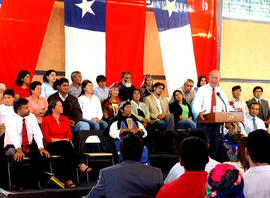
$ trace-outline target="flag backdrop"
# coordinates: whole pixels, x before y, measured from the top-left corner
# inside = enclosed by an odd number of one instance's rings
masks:
[[[1,82],[5,83],[7,87],[13,87],[17,76],[20,70],[28,70],[31,74],[33,76],[46,30],[52,7],[53,7],[54,0],[29,0],[25,1],[21,0],[2,0],[0,11],[0,66]]]

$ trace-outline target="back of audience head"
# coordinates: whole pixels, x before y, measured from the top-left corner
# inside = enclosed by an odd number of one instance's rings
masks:
[[[16,83],[18,86],[22,86],[23,84],[24,83],[28,85],[30,81],[30,72],[25,70],[21,70],[18,74],[16,79]]]
[[[190,129],[186,136],[184,138],[192,137],[196,137],[200,139],[206,143],[208,146],[209,144],[209,139],[207,133],[203,130],[199,128],[192,128],[194,129]]]
[[[207,84],[207,80],[206,76],[203,75],[198,78],[197,87],[200,87],[206,84]]]
[[[61,79],[58,79],[54,82],[53,87],[54,89],[59,91],[59,90],[64,83],[68,83],[66,84],[69,85],[69,83],[68,79],[64,78],[59,78]]]
[[[249,163],[246,156],[245,152],[247,140],[247,137],[241,137],[238,143],[238,145],[236,155],[236,161],[239,161],[241,165],[244,169],[246,171],[249,167]]]
[[[13,104],[14,99],[15,101],[15,94],[13,90],[11,89],[6,89],[3,94],[3,96],[4,104],[8,106],[12,106]]]
[[[246,155],[247,154],[249,161],[249,162],[255,163],[265,163],[269,164],[270,160],[270,153],[269,155],[270,147],[270,136],[265,130],[259,129],[248,134],[247,143],[246,142],[247,151]],[[250,167],[251,166],[253,165],[250,163]]]
[[[180,164],[184,167],[186,171],[204,171],[209,158],[208,155],[208,146],[204,141],[197,137],[188,137],[183,140],[180,146],[179,154],[180,160]]]
[[[143,149],[143,142],[142,138],[135,134],[131,133],[130,133],[124,137],[124,138],[120,140],[120,152],[122,156],[122,159],[123,161],[128,160],[140,161],[142,155]]]
[[[56,71],[54,70],[50,70],[46,71],[46,72],[43,76],[43,81],[49,83],[49,82],[54,83],[56,79]]]
[[[33,92],[37,92],[38,97],[41,93],[41,84],[42,86],[41,82],[37,81],[32,82],[29,86],[29,92],[31,96],[33,93]]]
[[[87,87],[88,83],[90,87],[91,85],[91,89],[90,92],[94,93],[93,92],[94,88],[93,90],[93,83],[89,80],[84,80],[83,79],[82,83],[81,87],[82,85],[82,90],[80,95],[84,95],[86,92]]]
[[[24,98],[16,98],[18,99],[14,100],[13,105],[14,112],[22,117],[24,117],[28,115],[29,115],[30,111],[29,110],[28,100]]]
[[[80,71],[73,71],[71,74],[71,78],[72,82],[76,84],[77,83],[81,83],[82,78],[81,73]]]

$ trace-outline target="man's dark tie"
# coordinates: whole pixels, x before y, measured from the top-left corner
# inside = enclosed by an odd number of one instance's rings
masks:
[[[29,146],[28,137],[26,125],[25,120],[25,118],[23,118],[23,122],[22,133],[22,143],[23,151],[26,153],[30,152],[29,151]]]
[[[257,130],[258,128],[256,122],[255,117],[253,117],[253,126],[254,130]]]

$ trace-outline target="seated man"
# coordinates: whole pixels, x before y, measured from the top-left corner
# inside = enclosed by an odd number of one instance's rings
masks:
[[[111,137],[115,139],[116,149],[120,158],[121,158],[119,150],[119,145],[120,139],[124,137],[126,135],[131,132],[140,136],[141,137],[145,137],[147,136],[147,132],[144,127],[142,123],[133,115],[131,113],[131,104],[129,101],[125,101],[120,103],[119,108],[120,110],[117,116],[111,122],[111,124],[109,128],[109,133]],[[147,162],[148,160],[148,155],[147,158],[140,160],[143,162]],[[147,150],[143,151],[148,153],[148,151]]]
[[[77,98],[80,96],[82,90],[81,85],[82,77],[81,72],[77,71],[73,71],[75,72],[72,72],[71,76],[72,84],[69,85],[69,94],[72,95]]]
[[[269,156],[270,146],[270,135],[266,131],[262,130],[256,130],[248,135],[247,144],[246,154],[250,165],[250,168],[244,174],[244,194],[245,198],[270,198],[270,166],[269,164],[270,160]]]
[[[254,98],[250,99],[251,100],[246,101],[248,108],[252,102],[257,102],[259,105],[259,111],[258,118],[262,119],[267,127],[270,122],[270,112],[269,105],[267,100],[261,99],[261,97],[263,93],[263,88],[259,86],[256,86],[253,90],[253,92]]]
[[[129,99],[130,101],[132,98],[132,94],[135,89],[135,88],[132,84],[131,77],[131,73],[129,72],[123,72],[121,75],[122,82],[118,85],[120,85],[119,93],[119,97],[120,101],[124,101]]]
[[[100,171],[98,183],[92,189],[87,196],[87,198],[101,198],[105,197],[110,198],[116,198],[139,197],[154,197],[163,184],[163,177],[160,169],[144,165],[139,162],[140,161],[143,149],[143,143],[141,138],[134,134],[129,134],[122,139],[121,138],[120,147],[120,151],[122,155],[123,161],[122,163],[103,169]]]
[[[245,117],[244,124],[245,129],[247,134],[248,134],[253,131],[258,129],[262,129],[266,130],[264,122],[259,118],[257,116],[259,113],[259,109],[260,107],[258,103],[256,102],[252,102],[249,107],[249,115]]]
[[[150,116],[150,120],[151,124],[154,124],[159,130],[164,131],[175,130],[175,125],[174,118],[173,114],[170,113],[169,108],[169,104],[166,98],[162,97],[161,95],[165,88],[165,84],[158,82],[153,85],[154,91],[152,95],[146,97],[145,99],[145,103],[147,107],[149,110]]]
[[[156,197],[157,198],[166,198],[166,197],[170,198],[174,197],[189,198],[204,198],[206,190],[207,182],[207,172],[205,171],[205,167],[208,162],[209,157],[208,156],[208,146],[205,142],[200,139],[196,137],[190,137],[183,140],[179,149],[180,153],[180,164],[185,168],[185,173],[176,180],[168,184],[166,184],[161,188]]]
[[[5,153],[9,158],[14,159],[14,163],[17,189],[22,192],[23,188],[23,183],[26,177],[22,168],[23,163],[22,162],[26,156],[30,158],[30,162],[31,170],[33,174],[33,184],[37,185],[40,178],[41,172],[41,157],[43,156],[50,157],[49,153],[44,149],[43,144],[43,139],[42,133],[38,124],[36,117],[30,112],[29,107],[28,100],[24,98],[18,98],[13,102],[14,114],[10,115],[7,120],[6,125],[6,130],[4,144],[5,149]]]
[[[183,166],[181,166],[180,162],[177,162],[172,168],[169,172],[165,180],[164,181],[165,184],[167,184],[179,178],[184,172],[185,171]],[[192,137],[197,137],[201,139],[203,141],[209,145],[209,140],[207,135],[203,130],[199,129],[191,129],[189,133],[185,136],[185,138]],[[206,172],[210,173],[210,172],[219,162],[209,157],[209,161],[206,165],[205,170]]]
[[[82,111],[79,104],[78,99],[72,95],[71,96],[68,92],[69,88],[69,82],[66,78],[62,78],[58,80],[54,83],[54,88],[58,90],[56,93],[51,95],[48,99],[48,103],[53,100],[60,100],[62,104],[63,108],[63,115],[67,116],[69,118],[69,122],[71,127],[71,132],[76,133],[82,130],[90,130],[90,125],[86,122],[80,121],[82,118]]]

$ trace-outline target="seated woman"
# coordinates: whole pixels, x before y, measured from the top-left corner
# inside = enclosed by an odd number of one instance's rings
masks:
[[[118,97],[119,91],[120,86],[116,83],[113,83],[109,88],[109,97],[105,100],[103,101],[102,106],[103,116],[103,120],[104,120],[108,123],[110,123],[112,119],[116,116],[117,116],[118,110],[118,108],[120,101]]]
[[[46,112],[48,107],[48,105],[47,101],[45,97],[40,97],[41,93],[41,84],[39,81],[35,81],[31,83],[29,87],[30,96],[28,97],[27,98],[29,102],[29,106],[30,112],[34,114],[35,115],[37,119],[39,124],[43,123],[42,122],[42,118]]]
[[[206,84],[207,84],[207,78],[206,77],[202,75],[203,76],[201,76],[198,78],[197,87],[196,87],[193,89],[197,92],[200,87]]]
[[[47,98],[51,95],[55,93],[56,92],[58,91],[53,88],[53,85],[56,80],[56,71],[54,70],[47,70],[43,77],[44,84],[43,82],[42,87],[41,96]]]
[[[181,91],[177,90],[176,89],[173,93],[173,97],[175,101],[171,104],[170,105],[170,111],[173,115],[174,113],[175,123],[176,129],[187,129],[196,128],[196,124],[194,123],[192,119],[193,117],[192,111],[190,106],[185,100]]]
[[[141,96],[140,93],[138,89],[136,89],[133,91],[131,105],[132,110],[132,114],[139,120],[143,123],[144,127],[146,128],[150,120],[150,116],[149,111],[148,111],[146,106],[145,103],[141,102],[140,100]]]
[[[118,153],[120,160],[121,158],[119,148],[120,138],[122,138],[128,133],[133,133],[138,135],[144,138],[145,137],[147,136],[147,132],[142,124],[135,116],[131,114],[131,103],[128,101],[124,101],[120,103],[119,108],[120,109],[117,116],[111,121],[111,124],[109,128],[109,134],[115,141],[116,149]],[[146,163],[148,162],[148,151],[146,147],[145,147],[143,152],[143,156],[142,157],[141,162]]]
[[[54,100],[49,103],[48,110],[45,115],[42,122],[41,128],[43,135],[43,139],[44,145],[47,151],[52,155],[61,155],[60,167],[59,170],[56,170],[56,174],[63,180],[65,181],[65,186],[69,188],[73,188],[77,186],[75,186],[72,180],[76,167],[79,167],[80,172],[84,174],[89,173],[92,169],[87,166],[79,161],[79,159],[76,155],[75,150],[70,141],[72,136],[68,118],[62,115],[63,111],[63,107],[60,100]]]
[[[21,71],[20,71],[17,77],[16,82],[16,86],[14,87],[15,97],[16,98],[22,97],[25,98],[29,96],[30,95],[28,91],[28,88],[30,80],[30,72],[23,70]]]
[[[147,74],[144,79],[144,83],[140,90],[141,98],[142,101],[144,101],[144,98],[152,94],[153,90],[153,83],[152,76],[148,74]]]
[[[97,96],[93,94],[94,88],[92,82],[89,80],[84,80],[82,83],[82,90],[81,95],[78,99],[82,112],[82,117],[85,122],[89,123],[90,127],[90,130],[103,130],[107,128],[108,124],[103,120],[102,119],[103,114],[100,101],[98,97]]]
[[[6,88],[5,84],[1,83],[0,84],[0,105],[3,104],[4,104],[3,94],[6,89]]]

